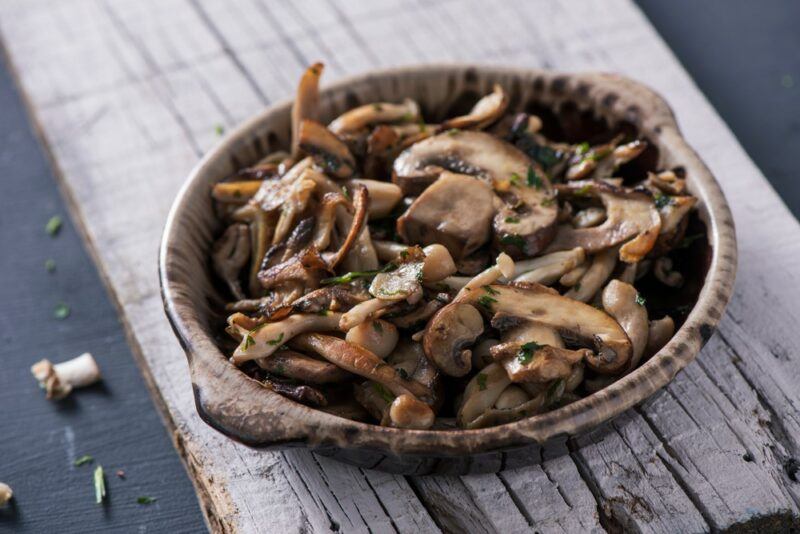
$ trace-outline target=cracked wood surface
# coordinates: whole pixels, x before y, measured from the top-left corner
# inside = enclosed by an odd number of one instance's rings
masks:
[[[70,202],[126,324],[139,362],[176,436],[179,449],[191,473],[210,526],[216,531],[343,532],[520,531],[559,532],[618,530],[658,532],[786,528],[799,520],[800,372],[799,307],[800,227],[636,7],[626,0],[590,2],[444,0],[432,2],[306,0],[301,2],[182,0],[8,0],[0,4],[0,29],[7,51],[61,177]],[[199,156],[216,142],[215,125],[233,126],[274,101],[290,96],[304,66],[319,58],[327,64],[326,81],[375,67],[441,60],[474,61],[560,69],[617,71],[651,85],[671,103],[686,137],[717,176],[732,206],[739,239],[740,262],[735,295],[717,334],[694,362],[667,388],[636,409],[577,440],[543,448],[539,465],[508,470],[496,475],[404,477],[357,469],[302,451],[260,452],[235,444],[206,426],[195,413],[185,360],[162,312],[156,277],[156,248],[171,200]]]

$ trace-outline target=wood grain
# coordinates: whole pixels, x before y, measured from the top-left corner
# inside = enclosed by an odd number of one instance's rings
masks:
[[[400,1],[346,2],[187,1],[10,0],[0,5],[0,25],[6,45],[108,285],[117,300],[143,368],[176,434],[212,527],[221,531],[517,531],[564,531],[624,528],[634,531],[665,532],[786,526],[797,520],[800,489],[791,461],[800,457],[800,371],[799,310],[800,227],[637,9],[627,1],[517,2],[442,1],[432,5]],[[204,425],[194,410],[185,361],[161,311],[155,274],[157,242],[171,200],[196,159],[216,141],[215,124],[233,125],[275,100],[289,95],[303,66],[318,58],[328,63],[327,80],[379,66],[437,60],[464,60],[577,70],[612,70],[639,79],[662,93],[673,106],[683,131],[719,179],[734,211],[740,243],[740,264],[735,297],[717,335],[697,360],[660,395],[563,451],[546,451],[543,465],[507,471],[500,474],[460,477],[397,477],[351,468],[303,451],[264,453],[234,444]]]

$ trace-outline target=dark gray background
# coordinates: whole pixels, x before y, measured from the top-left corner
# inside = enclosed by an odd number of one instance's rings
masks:
[[[0,531],[55,532],[131,531],[138,532],[196,532],[205,529],[193,489],[145,388],[116,315],[96,271],[69,219],[43,150],[33,134],[5,65],[0,68],[0,278],[0,476],[15,489],[15,506],[0,511]],[[795,169],[800,148],[800,2],[790,0],[750,1],[638,0],[642,8],[794,213],[800,213],[800,177]],[[30,375],[29,366],[41,357],[61,361],[87,351],[93,351],[104,373],[104,385],[87,389],[59,404],[46,401]],[[105,467],[109,498],[105,506],[95,505],[91,473],[98,462]],[[61,214],[66,224],[56,239],[47,235],[43,227],[53,214]],[[72,314],[62,322],[53,318],[53,309],[60,300],[70,305]],[[85,454],[94,456],[95,464],[74,468],[73,459]],[[157,497],[156,504],[145,506],[135,503],[138,496]],[[49,258],[56,260],[56,271],[48,274],[43,263]],[[117,469],[125,470],[126,480],[115,477]]]

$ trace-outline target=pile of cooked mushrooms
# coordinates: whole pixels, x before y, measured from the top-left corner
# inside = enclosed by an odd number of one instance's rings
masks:
[[[652,311],[636,286],[645,276],[669,288],[681,287],[685,279],[674,267],[669,253],[681,245],[696,198],[688,194],[681,169],[651,172],[629,184],[617,172],[647,149],[647,141],[616,136],[598,144],[557,142],[543,134],[543,122],[537,115],[507,113],[509,97],[498,84],[466,114],[427,124],[416,101],[376,102],[348,110],[326,126],[318,121],[318,86],[324,65],[317,63],[303,73],[292,112],[291,152],[275,152],[214,186],[212,193],[224,230],[212,249],[212,265],[231,301],[225,307],[230,361],[264,386],[298,402],[348,418],[402,428],[478,428],[505,423],[562,406],[611,384],[660,349],[675,332],[673,317]]]

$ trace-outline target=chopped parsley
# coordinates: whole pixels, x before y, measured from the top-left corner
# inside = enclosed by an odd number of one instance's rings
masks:
[[[492,311],[492,304],[497,302],[498,300],[488,295],[483,295],[477,299],[478,304],[485,308],[488,311]]]
[[[521,182],[521,177],[516,173],[512,173],[509,180],[512,184],[517,185]]]
[[[646,300],[645,298],[640,295],[642,294],[637,293],[635,300],[636,304],[640,305],[641,306],[645,306],[646,302]]]
[[[654,201],[656,208],[660,209],[669,205],[672,203],[672,198],[668,196],[661,193],[656,193],[654,197]]]
[[[142,496],[138,497],[136,502],[141,505],[148,505],[153,503],[157,501],[157,498],[152,497],[148,496]]]
[[[524,249],[525,244],[525,240],[521,236],[514,234],[508,234],[500,237],[500,243],[506,245],[514,246],[520,249]]]
[[[344,196],[347,200],[351,200],[351,198],[346,186],[342,185],[341,188],[341,190]]]
[[[585,196],[589,195],[592,191],[592,186],[591,184],[587,184],[574,191],[574,195],[577,196]]]
[[[401,122],[407,122],[411,121],[414,117],[413,113],[407,112],[401,116]]]
[[[590,146],[588,142],[584,142],[576,146],[576,154],[581,155],[585,154],[590,151]]]
[[[273,346],[279,345],[282,341],[284,337],[284,333],[282,331],[277,338],[270,340],[266,341],[268,345]]]
[[[321,316],[327,316],[329,312],[329,310],[323,309],[316,312],[316,315]]]
[[[520,219],[517,217],[510,216],[505,218],[505,223],[507,223],[516,224],[520,222]]]
[[[48,273],[53,273],[56,269],[56,264],[55,260],[51,259],[47,259],[44,264],[45,268]]]
[[[548,207],[553,205],[555,201],[554,198],[550,197],[552,198],[547,198],[541,201],[540,205],[544,207]]]
[[[356,279],[363,278],[372,277],[380,273],[391,272],[398,268],[396,264],[389,262],[382,269],[369,271],[355,272],[349,272],[343,275],[320,280],[320,285],[336,285],[349,283]]]
[[[250,347],[255,345],[256,343],[253,337],[248,333],[249,334],[245,334],[243,341],[242,351],[247,351]]]
[[[93,479],[95,491],[95,499],[97,504],[101,504],[106,496],[106,490],[105,483],[104,474],[102,466],[97,466],[95,470],[93,475]]]
[[[216,135],[218,136],[222,136],[224,133],[224,127],[220,124],[216,124],[214,130]]]
[[[373,390],[385,401],[388,403],[392,403],[396,397],[392,393],[381,384],[377,382],[373,382],[372,385]]]
[[[533,358],[535,352],[542,346],[535,342],[529,342],[522,345],[517,355],[517,360],[522,364],[526,364],[530,362]]]
[[[57,215],[50,217],[45,227],[46,232],[51,236],[56,236],[60,231],[62,227],[63,223],[62,218]]]
[[[479,373],[476,377],[477,384],[479,388],[479,390],[483,391],[487,389],[487,375],[483,373]]]
[[[447,135],[452,137],[456,135],[460,132],[460,129],[456,128],[452,128],[446,131]]]
[[[581,285],[579,281],[578,283],[574,284],[574,286],[573,287],[575,291],[580,291],[581,287]]]
[[[73,465],[77,467],[81,466],[85,464],[93,462],[93,457],[89,455],[84,455],[74,461]]]
[[[70,314],[70,310],[69,306],[62,302],[57,304],[54,310],[53,314],[56,319],[62,320],[67,318]]]
[[[538,190],[542,189],[543,185],[543,182],[541,178],[537,173],[533,166],[529,166],[527,173],[527,181],[528,185],[533,187]]]
[[[485,291],[491,295],[498,295],[499,293],[499,291],[498,291],[490,286],[491,285],[485,285],[481,287],[485,290]]]
[[[383,106],[379,103],[373,103],[372,106],[374,110],[379,112],[382,111],[383,111]]]

